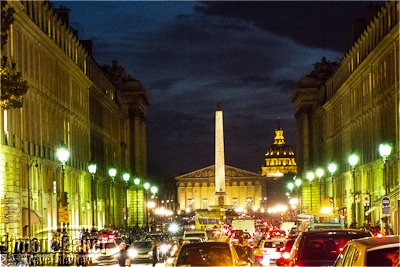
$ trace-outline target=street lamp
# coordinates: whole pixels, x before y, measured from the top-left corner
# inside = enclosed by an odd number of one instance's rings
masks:
[[[389,193],[389,185],[386,172],[387,172],[386,167],[387,163],[387,159],[388,157],[391,153],[392,147],[390,144],[386,143],[383,143],[379,145],[379,151],[381,158],[382,156],[383,164],[383,179],[385,187],[385,196],[387,197]],[[385,229],[385,234],[387,235],[389,234],[388,219],[388,214],[382,214],[384,215]]]
[[[114,211],[115,203],[114,180],[117,173],[117,170],[113,165],[109,168],[108,173],[111,178],[111,182],[112,188],[111,187],[112,199],[112,222],[113,228],[115,223],[114,218]]]
[[[353,228],[356,229],[356,190],[355,171],[355,166],[358,162],[359,158],[357,154],[353,153],[349,156],[349,157],[348,161],[352,169],[353,187],[353,220],[352,225],[353,223]]]
[[[292,191],[294,187],[294,183],[293,182],[289,182],[287,185],[287,187],[292,193]]]
[[[88,170],[91,175],[91,188],[92,206],[92,231],[96,230],[95,229],[95,210],[94,212],[95,206],[97,211],[97,204],[95,204],[96,200],[96,188],[95,179],[95,175],[97,168],[97,164],[91,161],[88,165]]]
[[[128,228],[128,183],[130,178],[130,174],[127,172],[126,171],[123,175],[123,180],[125,181],[126,189],[125,207],[125,223],[126,231]]]
[[[314,178],[314,173],[312,172],[308,172],[307,174],[307,178],[310,182],[310,204],[311,208],[310,209],[312,214],[312,181]]]
[[[145,196],[145,215],[146,227],[146,231],[149,231],[148,218],[147,200],[147,194],[150,187],[150,185],[147,181],[145,184],[144,182],[144,186],[145,192],[144,190]]]
[[[334,173],[336,172],[337,168],[337,164],[335,162],[331,162],[328,166],[328,170],[331,176],[332,188],[332,209],[334,213],[335,206],[334,183]]]
[[[321,210],[321,194],[322,196],[321,187],[321,179],[324,174],[324,170],[322,168],[318,168],[316,171],[316,176],[318,177],[319,181],[319,202],[320,206],[319,207]]]
[[[66,196],[64,192],[64,184],[65,166],[67,161],[68,161],[70,154],[70,153],[66,145],[62,142],[59,147],[57,151],[57,155],[58,159],[61,163],[61,181],[60,185],[61,197],[60,196],[61,202],[59,206],[67,206],[68,203],[67,202]]]
[[[139,218],[138,205],[139,201],[138,200],[138,185],[140,184],[140,180],[139,178],[135,178],[134,181],[134,183],[136,187],[136,229],[137,231],[139,227],[138,224],[138,216]]]
[[[158,188],[155,186],[151,186],[150,190],[154,198],[155,198],[156,193],[158,192]],[[155,221],[155,217],[154,215],[154,219]]]
[[[68,200],[67,194],[64,190],[64,184],[65,166],[67,161],[68,161],[70,154],[69,149],[68,151],[67,145],[62,142],[57,150],[57,155],[58,159],[61,163],[61,178],[60,187],[61,197],[59,197],[59,206],[57,209],[57,213],[58,221],[59,223],[60,221],[59,207],[65,206],[69,206],[68,205],[67,199]],[[64,260],[64,254],[65,250],[64,241],[64,235],[61,241],[61,262],[65,261]],[[63,230],[63,235],[65,234],[66,236],[65,227]],[[30,209],[28,212],[30,213]]]

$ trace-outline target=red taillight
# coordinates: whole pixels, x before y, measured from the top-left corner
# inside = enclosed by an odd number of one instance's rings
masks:
[[[376,238],[382,238],[383,236],[384,235],[380,232],[379,233],[378,232],[376,236],[378,237]]]
[[[343,251],[343,247],[340,247],[339,250],[339,252],[342,252]]]
[[[288,252],[283,252],[282,254],[282,258],[286,259],[285,260],[289,259],[290,253]]]

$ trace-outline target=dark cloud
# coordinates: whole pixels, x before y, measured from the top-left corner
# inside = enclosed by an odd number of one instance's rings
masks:
[[[221,101],[224,114],[226,164],[260,173],[265,152],[273,142],[279,117],[284,132],[286,143],[295,150],[296,141],[294,107],[290,102],[290,97],[295,84],[303,76],[311,72],[313,65],[324,57],[331,61],[338,61],[351,46],[352,22],[363,15],[369,2],[322,2],[222,1],[197,2],[193,1],[84,1],[70,2],[66,1],[63,5],[71,9],[71,23],[78,26],[80,39],[93,39],[93,54],[98,64],[110,64],[115,59],[129,74],[142,82],[152,100],[147,112],[148,170],[149,176],[163,176],[178,175],[214,164],[214,135],[216,102]]]

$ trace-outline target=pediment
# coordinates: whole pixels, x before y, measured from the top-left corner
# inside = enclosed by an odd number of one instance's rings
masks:
[[[207,167],[191,172],[176,177],[176,179],[180,179],[191,178],[189,179],[198,178],[215,178],[215,165],[210,165],[212,166]],[[243,177],[250,178],[254,177],[253,178],[259,177],[262,175],[234,167],[226,165],[225,166],[225,177],[239,178]]]

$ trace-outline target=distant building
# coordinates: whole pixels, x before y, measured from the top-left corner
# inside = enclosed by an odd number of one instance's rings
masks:
[[[265,165],[261,166],[262,172],[262,176],[265,176],[265,189],[262,196],[265,207],[270,207],[277,204],[283,204],[288,205],[288,197],[285,193],[289,191],[287,188],[287,184],[289,181],[293,181],[293,177],[297,174],[297,167],[294,154],[291,148],[287,146],[284,139],[283,130],[280,126],[278,121],[278,127],[275,131],[275,136],[274,141],[265,154]]]

